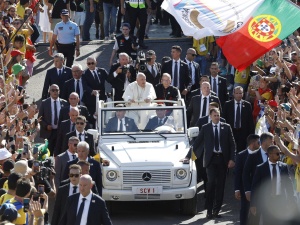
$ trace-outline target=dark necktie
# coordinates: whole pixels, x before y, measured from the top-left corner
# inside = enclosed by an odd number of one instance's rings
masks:
[[[79,133],[79,141],[82,141],[82,138],[81,140],[82,133]]]
[[[206,116],[207,106],[207,97],[204,97],[203,100],[202,114],[201,117],[202,117]]]
[[[60,68],[59,71],[58,76],[60,77],[62,73],[62,70]]]
[[[156,73],[155,75],[154,65],[152,65],[151,69],[151,73],[153,77],[154,79],[155,77]]]
[[[178,68],[177,61],[175,61],[174,72],[174,87],[178,87],[179,89],[178,84]]]
[[[273,168],[272,169],[272,178],[273,176],[272,181],[272,194],[275,195],[276,195],[277,185],[277,175],[276,164],[272,164]]]
[[[95,70],[93,71],[95,83],[98,85],[100,85],[100,82],[99,82],[97,74]]]
[[[192,75],[192,65],[191,67],[192,63],[190,61],[189,66],[189,73],[192,80],[192,84],[194,84],[194,81]]]
[[[215,133],[214,138],[215,150],[218,151],[219,151],[219,141],[218,126],[217,125],[213,126],[215,127]]]
[[[163,119],[159,119],[159,124],[160,126],[163,125]]]
[[[241,115],[240,108],[240,104],[238,101],[237,105],[236,116],[235,124],[235,128],[240,128]]]
[[[54,125],[57,125],[58,121],[58,117],[57,106],[57,102],[58,101],[54,100]]]
[[[76,92],[78,95],[80,100],[80,89],[79,84],[80,80],[76,80]]]
[[[216,78],[213,78],[213,90],[217,95],[217,89]]]
[[[75,131],[75,123],[72,123],[71,131]]]
[[[77,186],[73,186],[73,194],[76,194],[77,192]]]
[[[123,127],[122,118],[120,121],[119,127],[119,131],[123,131]]]
[[[72,155],[73,160],[77,157],[75,156],[77,155],[73,154]],[[75,186],[74,185],[74,187],[75,187]]]
[[[76,219],[75,225],[80,225],[83,211],[84,209],[84,203],[86,199],[87,198],[82,198],[82,203],[81,201],[80,207],[77,214]]]

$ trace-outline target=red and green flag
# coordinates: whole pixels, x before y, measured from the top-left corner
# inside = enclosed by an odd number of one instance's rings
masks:
[[[300,8],[289,0],[265,0],[254,13],[243,27],[237,31],[229,35],[220,37],[217,41],[217,43],[222,49],[223,53],[231,65],[241,71],[248,67],[252,62],[282,42],[282,40],[292,33],[298,28],[300,27]]]

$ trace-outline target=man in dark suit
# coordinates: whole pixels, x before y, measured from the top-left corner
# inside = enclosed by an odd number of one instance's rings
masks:
[[[221,103],[221,107],[223,108],[225,103],[228,99],[227,83],[226,78],[224,78],[218,75],[219,70],[219,66],[217,62],[213,62],[212,64],[211,62],[210,71],[211,75],[210,78],[210,82],[212,89],[217,95],[219,98]]]
[[[40,137],[44,139],[48,139],[49,143],[48,148],[50,150],[50,154],[53,155],[53,153],[56,141],[57,136],[57,132],[59,117],[59,112],[61,108],[68,105],[67,101],[64,100],[59,98],[59,92],[60,94],[59,86],[53,83],[50,87],[50,97],[42,101],[42,103],[39,110],[38,118],[42,117],[41,118],[40,125],[41,126],[40,131]]]
[[[291,217],[293,210],[298,208],[295,203],[294,194],[293,184],[286,164],[279,161],[280,159],[280,149],[275,145],[271,145],[267,150],[268,156],[268,160],[262,164],[258,165],[255,172],[253,179],[252,186],[252,195],[250,205],[250,212],[255,215],[258,208],[261,213],[263,218],[263,224],[277,225],[290,224],[288,221]],[[299,218],[299,210],[294,210],[297,211],[297,217]],[[293,224],[299,224],[298,222]]]
[[[180,57],[182,50],[180,46],[172,46],[171,54],[172,58],[172,60],[168,61],[163,64],[161,73],[163,74],[166,73],[170,74],[172,79],[172,86],[176,87],[180,90],[181,96],[186,96],[189,91],[191,87],[191,78],[189,72],[189,68],[187,64],[183,61],[180,58]]]
[[[83,103],[85,104],[92,95],[96,95],[97,93],[97,91],[96,90],[92,90],[87,84],[84,77],[82,75],[83,73],[82,66],[78,64],[79,65],[74,64],[73,66],[72,64],[72,74],[73,78],[65,82],[64,86],[64,90],[63,95],[62,95],[64,99],[68,99],[70,95],[72,92],[76,92],[78,95],[80,100],[79,104],[82,105]]]
[[[126,110],[120,109],[125,106],[122,104],[118,104],[116,107],[116,116],[110,119],[109,120],[106,126],[105,131],[106,132],[138,132],[139,130],[134,121],[134,120],[128,117],[125,117]]]
[[[44,83],[42,94],[42,100],[47,99],[49,96],[49,87],[53,84],[54,84],[58,85],[61,92],[59,93],[61,98],[64,90],[64,82],[72,78],[72,73],[70,68],[64,66],[64,55],[60,53],[57,53],[54,57],[54,68],[47,70]]]
[[[58,225],[62,212],[67,201],[68,197],[74,194],[79,193],[79,181],[81,174],[82,176],[81,167],[75,164],[70,166],[69,171],[69,178],[70,182],[67,184],[61,187],[57,186],[57,192],[55,201],[54,206],[53,217],[52,215],[51,225]]]
[[[107,81],[111,84],[114,89],[115,94],[114,95],[114,101],[123,101],[122,97],[125,90],[128,84],[132,82],[136,81],[136,72],[133,66],[129,65],[129,58],[128,54],[124,53],[120,53],[119,56],[119,63],[112,64],[109,74],[107,78]]]
[[[106,225],[112,225],[105,202],[102,198],[92,193],[91,189],[93,185],[92,178],[88,175],[82,175],[79,182],[80,188],[80,193],[75,194],[69,197],[63,211],[61,219],[58,225],[77,225],[82,224],[97,225],[101,224]],[[86,207],[89,210],[85,210]]]
[[[96,185],[100,196],[102,195],[102,173],[100,163],[93,159],[94,158],[89,157],[89,145],[87,142],[83,141],[80,141],[77,146],[77,150],[78,158],[75,159],[71,161],[68,161],[65,169],[63,175],[63,180],[67,179],[68,177],[69,170],[68,169],[70,165],[79,163],[77,162],[79,161],[86,161],[90,163],[90,168],[89,173]]]
[[[196,126],[195,125],[199,118],[203,117],[208,115],[209,109],[209,103],[214,102],[218,103],[221,109],[219,98],[214,96],[210,95],[210,84],[207,82],[203,82],[201,86],[202,95],[197,95],[192,98],[190,103],[187,109],[187,116],[189,121],[190,119],[190,127]]]
[[[55,177],[55,181],[56,189],[58,189],[62,180],[64,171],[68,161],[73,160],[76,158],[77,158],[77,144],[79,143],[79,139],[77,137],[73,136],[74,137],[70,137],[68,141],[68,148],[65,152],[60,154],[55,157],[55,170],[56,174]]]
[[[146,52],[146,61],[147,59],[146,67],[147,67],[146,71],[141,71],[145,74],[146,78],[146,81],[154,86],[160,83],[161,77],[161,64],[157,62],[156,61],[156,55],[154,51],[152,50],[150,50]]]
[[[69,133],[65,136],[63,144],[63,149],[61,150],[65,151],[66,150],[68,145],[68,141],[70,137],[75,136],[79,138],[79,141],[84,141],[88,143],[89,145],[89,151],[91,156],[93,156],[97,153],[95,153],[95,149],[93,135],[92,135],[88,133],[84,130],[86,126],[86,118],[83,116],[78,116],[76,119],[75,131],[73,131]]]
[[[156,129],[158,127],[164,125],[167,120],[168,120],[168,116],[166,116],[166,110],[164,109],[157,109],[156,111],[156,115],[158,115],[151,118],[150,118],[144,130],[147,131],[152,131]],[[164,106],[161,104],[156,105],[159,107],[160,107]]]
[[[208,179],[206,191],[206,195],[207,219],[220,218],[219,212],[223,203],[223,199],[226,177],[227,168],[231,168],[234,167],[235,151],[236,153],[235,143],[230,125],[225,123],[220,122],[220,113],[219,109],[211,109],[209,114],[211,118],[212,122],[207,124],[203,126],[200,132],[193,145],[193,148],[196,156],[198,157],[203,154],[203,164],[206,169]]]
[[[90,116],[90,115],[86,106],[79,105],[79,97],[77,93],[76,92],[72,92],[68,98],[70,106],[66,107],[64,107],[60,110],[59,121],[59,125],[62,121],[70,119],[69,113],[72,107],[77,107],[79,111],[79,115],[85,116],[87,119],[88,121]]]
[[[249,154],[251,154],[260,147],[259,136],[260,135],[250,134],[247,138],[247,143],[248,147],[246,150],[242,151],[238,154],[237,153],[235,168],[234,186],[235,194],[235,198],[240,201],[241,201],[240,212],[240,225],[247,225],[247,221],[250,205],[250,203],[246,198],[243,186],[242,178],[243,170],[246,161]]]
[[[97,63],[96,58],[91,56],[87,58],[87,65],[88,69],[86,69],[83,76],[84,76],[87,85],[90,89],[95,90],[99,92],[99,100],[104,100],[104,102],[107,98],[106,95],[105,86],[105,82],[107,79],[108,75],[107,71],[103,68],[100,68],[96,67]],[[96,97],[97,96],[93,95],[87,99],[86,104],[90,114],[93,116],[96,110]]]
[[[243,88],[240,86],[238,86],[234,88],[233,95],[234,99],[226,102],[223,109],[223,116],[231,127],[233,131],[234,136],[236,143],[237,148],[237,152],[239,152],[246,148],[246,144],[245,141],[249,135],[254,133],[254,124],[253,120],[250,119],[252,114],[252,108],[250,103],[244,100],[242,100],[243,96]]]
[[[193,48],[189,48],[187,51],[186,56],[184,60],[187,64],[189,68],[189,71],[192,83],[191,83],[192,85],[190,91],[190,92],[201,87],[199,85],[199,80],[201,76],[200,69],[200,68],[199,64],[194,61],[195,58],[197,54],[195,49]]]
[[[156,93],[157,99],[158,100],[170,100],[177,101],[178,97],[179,97],[179,93],[177,88],[171,85],[171,81],[172,82],[170,74],[166,73],[165,72],[162,76],[161,83],[156,85],[154,88]],[[164,103],[168,106],[174,105],[171,103]]]
[[[203,82],[208,82],[209,84],[209,76],[205,75],[203,75],[200,77],[199,84],[199,88],[196,89],[192,91],[191,92],[189,96],[190,100],[193,96],[200,95],[202,94],[201,90],[201,86]],[[212,96],[216,96],[217,97],[216,93],[211,90],[210,89],[210,93]]]

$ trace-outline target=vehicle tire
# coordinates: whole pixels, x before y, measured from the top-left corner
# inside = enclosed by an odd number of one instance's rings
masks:
[[[197,214],[197,192],[194,197],[190,199],[186,199],[180,200],[180,206],[181,212],[184,216],[185,215],[193,216]]]

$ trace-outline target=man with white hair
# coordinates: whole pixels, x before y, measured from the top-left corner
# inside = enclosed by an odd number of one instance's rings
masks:
[[[156,85],[155,88],[156,95],[158,100],[172,100],[177,101],[177,100],[179,96],[179,92],[177,88],[171,85],[172,80],[170,74],[166,73],[162,74],[161,83]],[[171,103],[165,103],[167,106],[172,105],[174,105]]]
[[[97,225],[103,224],[104,225],[112,225],[105,202],[102,198],[92,193],[91,188],[92,190],[93,182],[92,177],[86,174],[80,177],[79,184],[79,189],[80,193],[75,194],[68,197],[59,225],[78,225],[82,224]]]

